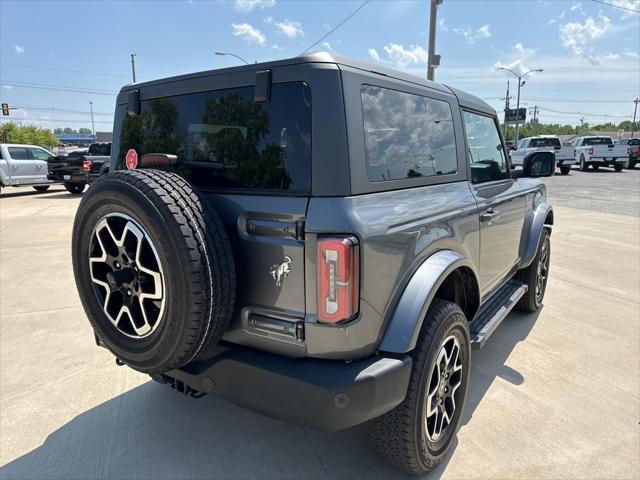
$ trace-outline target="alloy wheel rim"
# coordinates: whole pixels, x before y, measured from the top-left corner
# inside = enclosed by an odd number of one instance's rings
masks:
[[[462,384],[463,367],[462,363],[460,342],[456,336],[452,335],[445,339],[441,346],[429,378],[425,401],[425,409],[424,428],[428,439],[432,442],[438,442],[448,430],[454,419],[459,398],[459,389]]]
[[[150,236],[143,227],[130,216],[120,213],[113,213],[105,216],[98,222],[92,233],[89,249],[89,262],[90,274],[97,299],[103,311],[113,326],[121,333],[131,338],[142,339],[152,334],[160,324],[165,305],[165,285],[163,269],[155,246]]]
[[[549,255],[548,242],[545,241],[542,246],[540,256],[537,267],[536,284],[536,290],[535,292],[537,301],[540,301],[544,293],[548,276],[549,259]]]

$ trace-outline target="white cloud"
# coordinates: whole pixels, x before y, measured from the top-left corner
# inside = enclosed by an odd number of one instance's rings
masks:
[[[634,10],[640,13],[640,0],[609,0],[612,4],[622,8],[623,9],[628,9],[628,10],[622,10],[622,18],[626,18],[635,14],[631,11],[627,11],[630,10]]]
[[[381,60],[380,56],[376,49],[374,48],[369,48],[368,51],[370,58],[377,62],[380,62]]]
[[[628,58],[636,58],[634,59],[640,58],[640,56],[638,52],[630,50],[631,49],[625,48],[623,52],[622,51],[622,55]]]
[[[24,47],[17,45],[14,46],[15,53],[19,55],[23,53],[24,53],[25,49]]]
[[[274,23],[273,22],[273,17],[271,16],[269,16],[264,19],[265,23],[270,24]]]
[[[580,2],[576,2],[578,3],[573,3],[569,10],[572,12],[577,12],[581,14],[584,14],[584,11],[582,7],[582,3]]]
[[[7,90],[12,90],[14,87],[11,85],[10,85],[6,84],[8,85],[3,85],[3,88]]]
[[[322,42],[322,47],[326,50],[330,52],[331,52],[334,50],[329,42]]]
[[[443,32],[448,32],[449,30],[449,28],[446,22],[446,20],[444,17],[439,20],[439,24],[440,28]]]
[[[272,7],[276,4],[275,0],[234,0],[234,5],[237,10],[246,13],[250,12],[257,8],[263,9],[265,8]]]
[[[479,28],[475,30],[471,28],[466,27],[458,28],[453,28],[452,31],[458,35],[463,36],[469,44],[473,44],[477,41],[491,37],[490,25],[484,25]]]
[[[266,41],[265,35],[257,29],[247,23],[237,24],[233,23],[232,26],[233,31],[233,35],[241,38],[245,40],[248,44],[254,44],[264,45]]]
[[[411,45],[407,48],[400,44],[391,43],[383,47],[390,60],[396,63],[401,69],[413,64],[422,65],[427,65],[428,61],[428,54],[427,50],[420,46]]]
[[[536,50],[531,48],[526,48],[520,41],[514,45],[509,53],[505,62],[498,62],[493,65],[495,69],[506,68],[513,70],[521,74],[526,72],[538,66],[531,66],[532,61],[536,54]]]
[[[593,43],[604,36],[610,28],[610,19],[605,16],[601,16],[596,20],[589,16],[583,23],[577,22],[570,22],[560,25],[559,32],[561,42],[564,47],[569,50],[575,55],[583,57],[593,64],[599,63],[593,52]]]
[[[547,25],[551,25],[557,22],[557,20],[555,19],[550,19],[547,24]]]
[[[275,25],[279,32],[288,37],[293,39],[299,36],[303,37],[304,35],[300,22],[286,20],[279,22],[275,22]]]

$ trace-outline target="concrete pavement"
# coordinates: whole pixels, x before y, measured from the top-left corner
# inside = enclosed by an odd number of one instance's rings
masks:
[[[327,434],[289,425],[238,408],[223,399],[208,396],[198,400],[188,399],[126,367],[117,367],[108,351],[97,348],[75,290],[70,259],[71,226],[79,198],[60,189],[44,194],[3,195],[0,199],[0,478],[83,478],[405,478],[379,460],[368,450],[362,428]],[[557,206],[552,245],[551,274],[543,310],[533,315],[511,314],[483,350],[474,353],[469,396],[455,451],[430,478],[638,478],[640,474],[640,218]]]

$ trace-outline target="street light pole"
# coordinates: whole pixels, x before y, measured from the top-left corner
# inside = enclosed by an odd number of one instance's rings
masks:
[[[436,29],[437,11],[438,5],[444,1],[442,0],[431,0],[430,19],[429,39],[428,54],[427,77],[428,80],[434,80],[435,73],[435,69],[440,63],[440,56],[435,54],[436,34]]]
[[[219,51],[215,51],[214,54],[218,56],[231,56],[236,58],[248,65],[250,63],[243,58],[238,55],[232,53]]]
[[[512,70],[508,68],[504,67],[499,67],[498,70],[504,70],[509,72],[515,76],[518,80],[517,104],[516,111],[516,126],[515,133],[514,144],[516,148],[519,140],[519,118],[518,118],[520,106],[520,89],[524,84],[523,79],[529,74],[535,72],[543,72],[543,69],[538,69],[530,70],[520,75],[519,75]]]
[[[90,106],[91,117],[92,127],[92,134],[95,135],[94,117],[92,103],[92,101],[89,102]]]
[[[636,116],[638,107],[638,103],[640,103],[640,98],[637,98],[633,101],[635,105],[634,112],[633,121],[631,131],[631,138],[634,138],[634,133],[636,122]]]
[[[135,63],[135,56],[137,56],[136,52],[131,54],[131,59],[132,73],[133,83],[136,83]]]

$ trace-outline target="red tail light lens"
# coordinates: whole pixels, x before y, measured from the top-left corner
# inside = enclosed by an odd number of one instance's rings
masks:
[[[589,148],[589,155],[593,155],[593,148]]]
[[[318,321],[322,323],[335,324],[350,320],[357,314],[359,301],[359,251],[357,241],[354,237],[335,238],[320,238],[318,242],[317,267],[317,309]]]
[[[83,171],[88,172],[90,171],[92,163],[92,161],[85,160],[84,162],[83,160]]]
[[[639,155],[640,155],[640,145],[637,149],[636,153]]]

